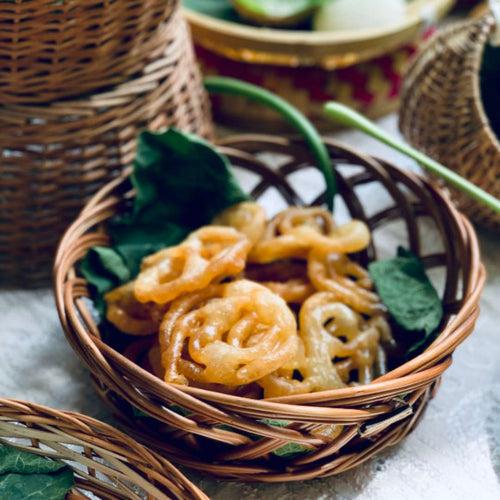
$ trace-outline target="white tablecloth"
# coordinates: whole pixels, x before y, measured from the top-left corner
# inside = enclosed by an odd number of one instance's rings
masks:
[[[490,277],[482,300],[482,313],[475,333],[456,352],[453,365],[445,375],[440,391],[430,405],[420,426],[401,444],[353,471],[331,479],[278,485],[248,485],[222,482],[191,475],[210,496],[219,499],[245,498],[304,499],[357,498],[373,500],[398,499],[500,500],[500,235],[480,231],[484,261]],[[87,373],[67,344],[59,323],[50,289],[38,291],[0,291],[0,396],[25,399],[55,407],[78,411],[106,420],[111,420],[110,414],[94,393]],[[355,132],[343,132],[337,137],[346,143],[409,168],[415,168],[411,161]],[[395,116],[381,121],[385,128],[395,133],[396,125]]]

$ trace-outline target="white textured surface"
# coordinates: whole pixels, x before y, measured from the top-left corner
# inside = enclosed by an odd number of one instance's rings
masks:
[[[438,395],[431,403],[420,426],[402,444],[355,470],[331,479],[285,485],[246,485],[194,478],[215,499],[310,499],[357,498],[370,500],[401,499],[499,500],[500,496],[500,315],[500,235],[481,232],[480,237],[489,278],[482,302],[482,313],[475,333],[456,352],[453,365],[445,375]],[[0,396],[20,398],[61,408],[74,410],[108,420],[109,413],[93,392],[88,375],[66,343],[58,321],[51,292],[0,291]],[[356,133],[342,133],[339,138],[349,144],[396,162],[402,166],[413,168],[411,162],[378,145]],[[382,122],[385,128],[395,131],[395,119],[390,117]]]

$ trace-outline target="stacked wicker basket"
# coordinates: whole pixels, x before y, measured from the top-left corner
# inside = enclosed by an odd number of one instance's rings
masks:
[[[178,0],[19,0],[13,1],[0,0],[0,153],[0,284],[35,286],[45,283],[50,274],[53,252],[63,230],[75,216],[87,198],[103,184],[118,174],[133,157],[136,133],[145,126],[155,129],[170,124],[203,135],[210,135],[210,119],[200,79],[194,60],[188,29],[180,17]]]

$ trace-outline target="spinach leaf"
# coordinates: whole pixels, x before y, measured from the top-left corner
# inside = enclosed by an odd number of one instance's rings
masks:
[[[227,207],[248,199],[232,175],[229,161],[206,142],[197,136],[183,133],[174,129],[170,129],[163,133],[144,132],[140,135],[132,182],[136,190],[136,196],[134,206],[134,214],[143,223],[155,224],[168,222],[190,229],[196,228],[208,222],[216,215]]]
[[[51,460],[10,446],[0,445],[0,497],[4,500],[63,500],[75,484],[73,471],[63,463]]]
[[[414,352],[425,344],[431,339],[433,334],[439,326],[443,316],[443,307],[437,292],[428,278],[421,260],[414,254],[400,247],[396,258],[388,260],[372,262],[369,266],[369,271],[378,293],[397,325],[407,332],[418,332],[418,340],[414,341],[410,347],[409,352]]]
[[[193,135],[183,133],[173,128],[162,133],[143,132],[139,137],[137,153],[131,182],[136,191],[133,206],[129,212],[109,222],[108,229],[112,244],[111,248],[97,247],[91,249],[81,263],[80,270],[90,285],[95,306],[103,318],[105,310],[104,293],[134,278],[137,274],[142,258],[160,249],[180,243],[193,230],[210,222],[214,216],[226,208],[249,198],[243,191],[234,177],[228,160],[205,141]]]

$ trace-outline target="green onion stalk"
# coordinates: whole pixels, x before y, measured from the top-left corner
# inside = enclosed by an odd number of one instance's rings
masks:
[[[496,213],[500,213],[500,200],[488,193],[450,169],[439,163],[423,153],[408,145],[395,139],[389,134],[383,130],[374,123],[352,109],[342,104],[332,101],[325,105],[324,110],[327,116],[333,121],[340,125],[357,129],[402,153],[418,162],[423,168],[446,181],[448,184],[461,191],[492,210]]]
[[[280,97],[273,93],[258,86],[235,79],[223,77],[207,77],[204,82],[206,88],[210,93],[217,94],[224,94],[242,96],[254,101],[265,105],[281,114],[290,125],[291,125],[302,135],[309,146],[324,177],[326,185],[326,202],[330,210],[333,210],[334,198],[337,193],[337,187],[333,165],[327,149],[319,133],[312,123],[295,107]]]

